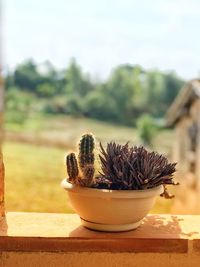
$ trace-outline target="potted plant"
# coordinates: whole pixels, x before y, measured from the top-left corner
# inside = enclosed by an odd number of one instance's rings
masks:
[[[95,169],[95,155],[94,153],[95,143],[93,135],[89,134],[82,135],[79,145],[78,161],[74,153],[67,155],[66,162],[68,178],[62,181],[62,186],[68,193],[69,199],[74,210],[79,214],[83,226],[92,229],[102,231],[125,231],[137,228],[154,204],[156,196],[159,195],[169,198],[173,197],[167,191],[166,185],[170,184],[175,185],[173,178],[173,174],[175,170],[176,163],[169,163],[166,157],[155,152],[149,152],[143,147],[132,147],[127,143],[124,145],[120,145],[113,142],[108,143],[105,150],[100,142],[100,152],[99,156],[100,164],[100,169],[97,173]]]

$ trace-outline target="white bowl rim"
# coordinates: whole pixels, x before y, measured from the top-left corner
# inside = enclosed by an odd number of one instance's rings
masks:
[[[86,196],[91,197],[93,196],[107,198],[141,198],[152,197],[160,194],[163,193],[164,189],[163,185],[158,186],[154,188],[141,190],[118,190],[100,189],[85,187],[83,187],[69,183],[66,178],[61,182],[61,187],[63,188],[70,193],[77,193]]]

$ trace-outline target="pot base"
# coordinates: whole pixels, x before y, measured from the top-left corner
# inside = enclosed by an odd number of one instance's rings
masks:
[[[96,230],[96,231],[111,232],[121,232],[133,230],[137,228],[141,223],[141,221],[136,222],[134,223],[128,224],[116,225],[106,224],[96,223],[88,221],[85,220],[81,218],[81,222],[83,226],[89,229]]]

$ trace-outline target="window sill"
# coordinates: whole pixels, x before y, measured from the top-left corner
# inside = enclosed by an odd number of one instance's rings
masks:
[[[79,218],[76,214],[59,214],[35,213],[9,212],[4,219],[0,219],[0,252],[12,251],[31,252],[120,252],[129,252],[144,253],[148,252],[161,253],[183,253],[194,252],[200,253],[200,215],[148,215],[143,221],[142,225],[137,229],[132,231],[120,233],[107,233],[91,231],[81,226]]]

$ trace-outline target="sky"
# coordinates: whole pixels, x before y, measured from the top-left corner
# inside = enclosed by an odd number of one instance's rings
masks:
[[[73,56],[85,71],[96,77],[103,79],[108,76],[112,68],[117,65],[126,63],[133,64],[138,64],[147,69],[154,68],[164,71],[175,70],[178,75],[186,79],[190,79],[200,76],[200,0],[194,0],[106,0],[4,0],[4,25],[3,29],[4,39],[4,66],[13,68],[27,58],[33,58],[38,64],[49,59],[57,68],[65,68]]]

